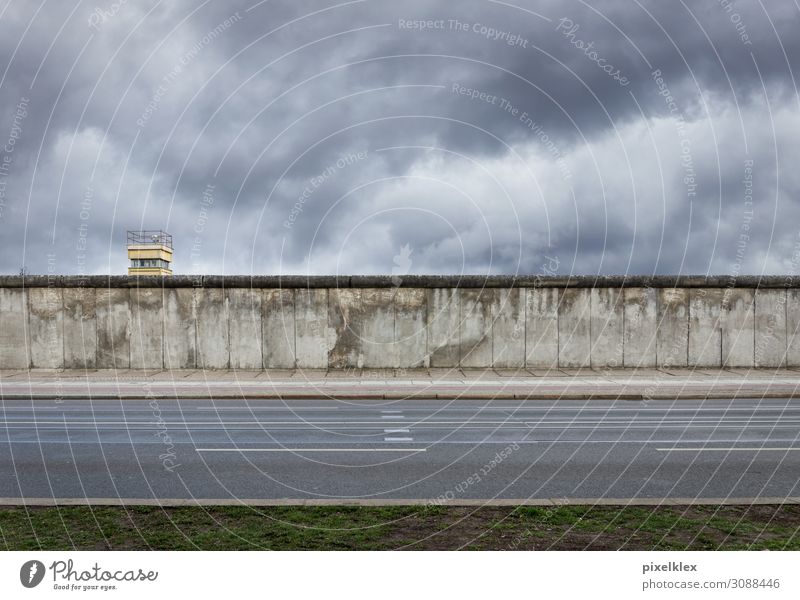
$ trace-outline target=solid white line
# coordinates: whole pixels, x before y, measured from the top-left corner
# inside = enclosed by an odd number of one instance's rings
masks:
[[[426,449],[396,448],[377,448],[373,449],[363,448],[316,448],[312,449],[296,448],[277,448],[275,449],[265,448],[245,449],[235,448],[196,448],[196,452],[290,452],[295,453],[318,452],[426,452]]]
[[[384,433],[409,433],[409,429],[407,428],[399,428],[395,429],[384,429]]]
[[[264,411],[285,411],[289,412],[302,411],[334,411],[339,410],[339,407],[272,407],[247,406],[243,407],[195,407],[195,410],[224,411],[225,410],[239,410],[245,412],[253,410]],[[176,408],[174,409],[169,409],[175,411],[180,410]],[[136,411],[139,412],[148,412],[146,411]]]
[[[750,419],[668,419],[646,420],[635,419],[623,420],[570,420],[562,421],[544,420],[536,421],[528,420],[523,422],[525,426],[532,427],[563,425],[572,427],[583,426],[643,426],[700,427],[723,426],[717,424],[730,423],[729,427],[750,425],[791,424],[800,424],[800,419],[786,419],[779,417],[763,417]],[[158,422],[158,426],[219,425],[287,425],[300,423],[320,425],[372,425],[385,424],[387,421],[361,420],[289,419],[277,421],[276,420],[252,420],[228,421],[219,420]],[[135,419],[116,421],[94,420],[26,420],[11,418],[13,419],[0,419],[0,425],[36,424],[41,425],[132,425],[153,425],[156,421]],[[492,424],[499,425],[519,423],[518,420],[509,417],[503,420],[485,420],[475,419],[432,421],[421,419],[420,424],[435,425],[461,425]],[[388,420],[406,419],[401,415],[381,417]]]
[[[601,412],[606,413],[623,412],[672,414],[714,412],[720,413],[749,412],[755,415],[768,411],[780,411],[783,416],[797,413],[800,408],[788,404],[772,405],[757,403],[751,407],[731,407],[725,404],[715,408],[705,408],[684,406],[689,400],[681,401],[681,405],[661,408],[629,407],[609,407],[563,406],[559,403],[549,404],[545,401],[535,400],[536,406],[531,405],[501,406],[492,404],[475,408],[470,406],[444,406],[433,408],[411,407],[404,409],[408,412],[465,412],[476,415],[498,411],[512,411],[519,413],[528,411],[548,413],[556,412],[577,413]],[[80,405],[68,404],[75,399],[69,399],[59,406],[45,406],[31,405],[30,401],[5,400],[6,413],[14,411],[23,413],[36,412],[61,411],[68,413],[95,412],[152,413],[152,409],[143,409],[128,404],[123,410],[116,405],[104,405],[96,400],[89,406],[83,406],[89,403],[89,399]],[[254,404],[261,401],[252,399],[253,405],[240,407],[230,406],[204,407],[180,406],[161,406],[162,412],[179,412],[192,408],[196,410],[240,410],[333,411],[364,411],[374,407],[368,404],[357,407],[324,407],[292,406],[278,407]],[[399,414],[404,411],[380,411],[384,414]],[[180,399],[182,403],[194,402],[194,399]],[[14,407],[13,402],[25,402]],[[430,400],[430,402],[444,403],[445,401]],[[707,404],[712,401],[706,400],[700,402]],[[657,418],[654,414],[648,418]]]
[[[419,431],[431,432],[436,431],[479,430],[543,432],[547,431],[578,432],[588,431],[592,432],[605,431],[622,432],[643,430],[650,431],[703,429],[710,430],[732,429],[741,431],[766,430],[771,432],[779,430],[798,431],[798,425],[787,425],[735,426],[709,425],[705,426],[691,426],[687,425],[654,427],[650,426],[607,426],[537,427],[533,428],[520,425],[506,424],[500,427],[486,425],[480,426],[464,425],[458,428],[437,426],[432,426],[423,423],[415,425]],[[112,426],[105,424],[88,424],[80,426],[69,424],[65,427],[60,423],[51,425],[0,425],[0,431],[54,431],[58,432],[71,431],[86,431],[110,433],[120,431],[151,431],[155,428],[164,426],[164,424],[148,423],[131,423]],[[266,428],[258,423],[244,423],[234,426],[214,422],[198,424],[167,424],[167,426],[180,431],[217,431],[319,431],[321,425],[331,425],[330,423],[320,424],[309,423],[305,425],[290,423],[298,426],[282,427],[277,425]],[[376,426],[335,426],[328,429],[338,431],[368,431],[380,428]]]
[[[650,417],[641,419],[634,416],[628,419],[616,417],[612,419],[588,419],[556,420],[544,419],[536,420],[528,419],[523,422],[527,424],[545,424],[550,425],[565,424],[569,425],[576,424],[591,424],[595,423],[612,425],[631,423],[635,423],[644,425],[675,424],[687,423],[692,424],[735,423],[769,423],[773,422],[790,423],[800,423],[798,417],[786,418],[777,414],[776,416],[743,417],[728,418],[724,417],[674,417],[654,418]]]
[[[386,442],[409,442],[413,441],[413,437],[407,437],[393,438],[385,437],[384,440]]]
[[[654,430],[665,429],[724,429],[728,428],[733,429],[763,428],[778,429],[797,429],[797,425],[777,425],[782,421],[778,420],[773,422],[765,422],[745,423],[738,425],[722,425],[713,423],[696,425],[684,424],[669,424],[665,423],[642,425],[628,425],[622,424],[609,426],[605,426],[580,424],[573,424],[566,427],[544,427],[526,424],[529,428],[540,430],[554,429],[557,430],[580,429],[613,430],[626,429],[650,429]]]
[[[751,440],[744,442],[737,440],[715,440],[704,439],[688,440],[684,439],[678,440],[594,440],[590,439],[578,440],[509,440],[497,441],[481,439],[477,440],[453,441],[449,440],[434,440],[429,442],[431,446],[458,445],[485,446],[491,445],[510,444],[548,446],[564,444],[565,445],[578,445],[609,444],[614,445],[637,444],[643,446],[650,446],[654,444],[702,443],[758,443]],[[163,444],[158,441],[115,441],[45,440],[0,440],[0,453],[5,448],[11,445],[67,445],[72,446],[99,445],[103,446],[118,445],[131,446],[154,445]],[[771,439],[766,441],[773,443],[792,443],[797,439]],[[197,440],[173,440],[173,444],[196,444]],[[681,449],[662,449],[660,451],[673,451]]]
[[[800,447],[786,447],[782,448],[770,447],[747,447],[743,448],[739,447],[731,447],[725,448],[715,447],[711,448],[707,447],[702,447],[698,448],[658,448],[655,450],[662,452],[709,452],[732,451],[753,451],[757,452],[766,451],[800,451]]]

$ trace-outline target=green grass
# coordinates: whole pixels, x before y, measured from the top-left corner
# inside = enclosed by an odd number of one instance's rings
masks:
[[[680,550],[747,549],[800,550],[800,506],[609,507],[563,506],[557,507],[187,507],[162,509],[153,507],[102,507],[0,508],[0,549],[19,550],[117,549],[122,550],[271,550],[496,549],[514,550],[579,549]]]

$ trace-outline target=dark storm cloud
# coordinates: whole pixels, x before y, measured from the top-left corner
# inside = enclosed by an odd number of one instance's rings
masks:
[[[178,272],[393,272],[536,272],[555,259],[562,273],[791,271],[800,182],[790,159],[798,152],[798,99],[793,76],[800,56],[797,7],[790,3],[698,2],[521,2],[516,5],[490,2],[248,2],[10,3],[0,18],[0,53],[5,59],[0,90],[0,132],[3,144],[16,135],[1,182],[2,271],[123,272],[125,229],[166,228],[175,236]]]

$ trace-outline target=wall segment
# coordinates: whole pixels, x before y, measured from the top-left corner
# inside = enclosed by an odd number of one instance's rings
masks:
[[[0,368],[136,369],[387,368],[499,368],[736,367],[800,367],[800,280],[793,278],[716,278],[684,277],[622,278],[404,277],[400,287],[389,277],[206,277],[140,278],[0,277]]]

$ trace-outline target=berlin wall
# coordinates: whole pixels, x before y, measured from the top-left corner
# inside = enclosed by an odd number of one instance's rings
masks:
[[[0,277],[0,369],[296,369],[457,367],[514,369],[658,367],[800,367],[800,278],[790,277],[455,277],[255,277],[181,276],[169,278],[101,277],[6,277]]]

